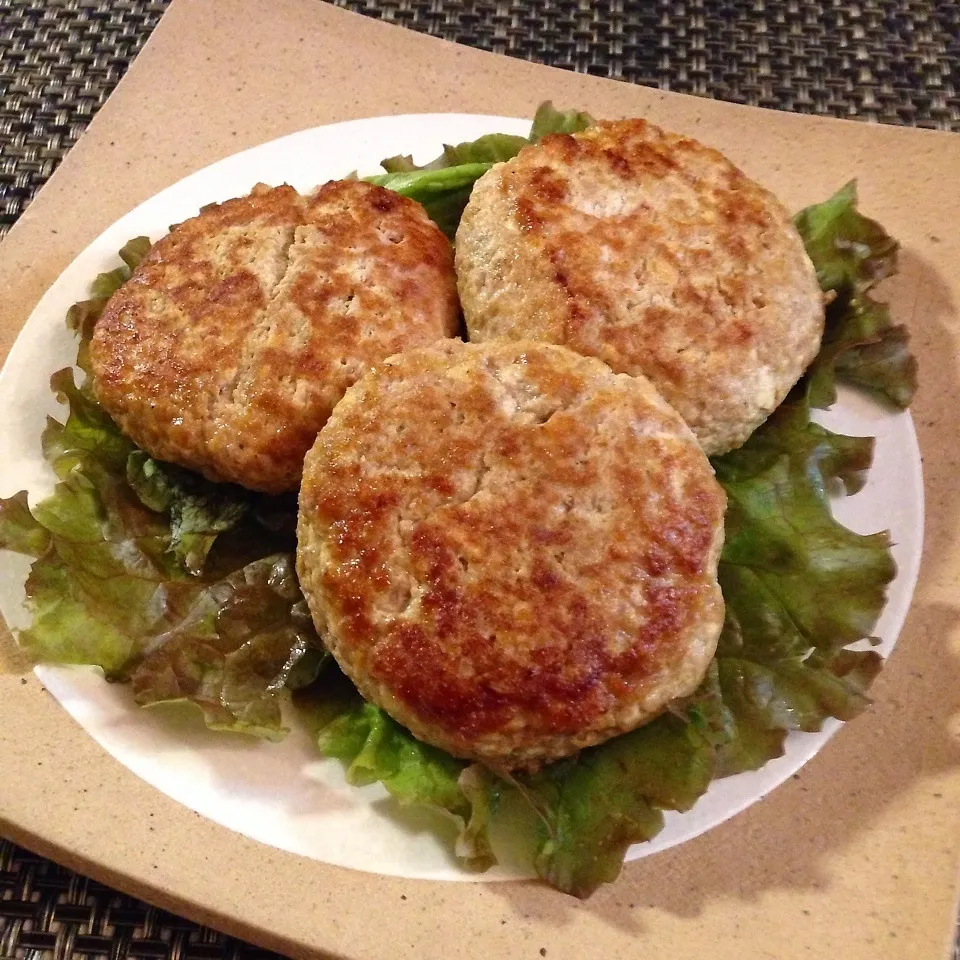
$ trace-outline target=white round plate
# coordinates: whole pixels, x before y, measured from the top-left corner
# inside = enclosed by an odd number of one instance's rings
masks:
[[[77,722],[111,755],[162,792],[226,827],[270,845],[326,862],[384,874],[451,880],[491,880],[526,875],[524,866],[502,866],[480,877],[460,872],[451,855],[451,836],[429,812],[401,811],[378,784],[360,789],[346,785],[340,762],[323,759],[300,726],[280,745],[206,731],[199,719],[135,708],[126,687],[106,684],[96,669],[45,666],[36,669],[41,680]],[[41,456],[39,438],[46,415],[63,416],[48,387],[49,374],[75,361],[76,344],[63,323],[68,306],[89,296],[88,286],[97,273],[117,266],[117,250],[134,235],[162,236],[171,224],[193,216],[202,205],[247,193],[256,182],[289,183],[302,190],[353,171],[375,173],[382,158],[412,151],[420,163],[435,156],[444,142],[457,143],[491,132],[527,133],[530,122],[496,117],[439,114],[389,117],[348,122],[300,132],[246,151],[209,166],[159,193],[113,224],[72,263],[43,298],[21,332],[0,375],[0,496],[28,489],[33,503],[52,489],[52,474]],[[889,414],[855,394],[845,393],[821,422],[842,433],[877,437],[875,463],[864,491],[834,504],[838,520],[860,533],[891,530],[898,573],[879,624],[880,653],[889,655],[907,612],[919,565],[923,523],[922,482],[918,446],[909,413]],[[788,778],[824,745],[841,724],[830,720],[818,734],[790,734],[785,755],[756,772],[716,781],[690,813],[667,814],[665,830],[652,842],[632,848],[630,858],[645,856],[688,840],[735,815]],[[0,611],[13,628],[26,626],[22,587],[28,567],[27,559],[6,553],[0,570]]]

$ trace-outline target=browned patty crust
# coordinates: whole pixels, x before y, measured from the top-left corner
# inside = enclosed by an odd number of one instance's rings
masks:
[[[812,265],[788,213],[771,193],[748,178],[720,153],[698,142],[635,119],[601,123],[577,135],[551,135],[485,174],[475,186],[457,234],[456,257],[460,295],[471,341],[503,337],[552,341],[604,360],[616,371],[647,376],[694,430],[709,455],[738,447],[780,403],[818,351],[823,328],[823,301]]]
[[[724,615],[716,574],[726,499],[691,431],[644,378],[616,375],[600,362],[555,345],[504,341],[477,345],[448,340],[383,361],[346,392],[305,460],[298,529],[298,573],[315,622],[335,658],[367,699],[378,704],[420,738],[454,754],[509,768],[557,758],[636,727],[697,687],[713,655]]]
[[[255,188],[250,195],[209,206],[155,243],[130,280],[111,298],[94,331],[91,356],[96,396],[125,433],[153,456],[196,470],[213,480],[227,480],[270,493],[298,488],[303,457],[343,392],[372,364],[407,348],[423,345],[455,333],[458,311],[450,245],[419,204],[386,189],[357,181],[334,181],[305,197],[289,186]]]

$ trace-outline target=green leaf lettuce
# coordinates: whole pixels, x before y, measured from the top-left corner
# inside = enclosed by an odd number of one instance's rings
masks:
[[[917,387],[916,359],[908,351],[908,333],[902,325],[893,325],[887,308],[870,297],[869,293],[878,282],[896,272],[898,245],[878,223],[858,213],[855,183],[848,184],[830,199],[801,211],[794,219],[816,271],[821,288],[834,299],[828,304],[823,346],[811,369],[809,380],[809,400],[815,407],[827,407],[836,400],[836,380],[864,389],[879,399],[901,410],[908,406]]]
[[[551,764],[538,774],[518,779],[518,786],[540,815],[536,871],[551,886],[578,897],[587,897],[601,884],[617,878],[630,845],[652,839],[663,826],[662,809],[689,810],[706,789],[714,775],[715,755],[710,741],[692,724],[672,715],[665,715],[648,724],[582,753],[570,760]]]
[[[596,121],[589,113],[573,110],[557,110],[549,100],[539,106],[534,118],[529,138],[531,142],[536,142],[547,135],[560,133],[569,134],[580,132],[593,125]]]
[[[458,858],[469,869],[483,870],[495,862],[489,843],[487,828],[497,795],[490,775],[414,738],[378,708],[369,703],[359,702],[320,731],[318,742],[322,754],[345,761],[348,782],[360,786],[379,781],[402,806],[419,805],[437,811],[452,819],[459,831],[455,848]]]
[[[417,166],[409,155],[386,158],[381,164],[388,173],[365,178],[370,182],[392,189],[421,203],[429,215],[452,240],[462,213],[476,180],[497,163],[512,159],[523,148],[551,133],[572,133],[581,131],[595,122],[587,113],[556,110],[549,101],[538,108],[529,137],[504,134],[487,134],[475,140],[454,145],[445,145],[441,155],[422,166]]]

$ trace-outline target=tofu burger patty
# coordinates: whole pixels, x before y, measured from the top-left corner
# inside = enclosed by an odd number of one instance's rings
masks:
[[[536,766],[637,727],[698,686],[713,655],[725,613],[716,575],[723,534],[724,494],[692,432],[645,378],[615,374],[601,362],[559,346],[517,340],[470,344],[447,340],[381,362],[346,392],[306,457],[300,497],[297,570],[316,626],[339,664],[364,695],[426,742],[501,769]]]
[[[385,189],[358,181],[334,181],[305,197],[289,186],[258,186],[248,196],[209,206],[156,242],[130,279],[110,300],[95,328],[90,350],[95,395],[125,433],[154,457],[188,467],[215,481],[231,481],[256,490],[277,493],[298,488],[303,457],[343,392],[370,366],[395,353],[454,334],[459,318],[450,244],[417,203]]]
[[[748,178],[720,153],[690,138],[668,133],[640,119],[600,123],[578,134],[549,136],[486,173],[476,184],[456,235],[456,261],[460,296],[471,340],[533,339],[562,344],[605,361],[614,371],[646,375],[691,427],[710,456],[739,447],[783,399],[817,353],[823,330],[823,301],[813,267],[788,213],[772,194]]]

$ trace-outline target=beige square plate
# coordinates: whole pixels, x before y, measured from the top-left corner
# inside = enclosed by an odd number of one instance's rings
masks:
[[[340,869],[271,849],[215,825],[153,790],[103,753],[43,691],[4,635],[0,640],[0,832],[145,898],[287,953],[353,957],[550,956],[704,955],[793,958],[809,954],[942,960],[952,935],[960,835],[960,620],[954,419],[958,404],[959,220],[960,137],[757,111],[656,92],[497,58],[363,20],[309,0],[176,0],[138,61],[76,147],[0,249],[0,277],[6,310],[0,322],[0,357],[5,355],[33,305],[71,259],[110,223],[152,194],[206,163],[294,130],[361,116],[446,111],[528,116],[543,98],[604,116],[641,115],[671,129],[691,133],[727,152],[793,208],[821,198],[851,177],[859,179],[863,207],[903,242],[902,274],[888,288],[898,318],[910,324],[923,387],[914,410],[924,461],[928,515],[925,557],[917,593],[896,653],[876,688],[877,703],[869,715],[847,728],[799,776],[749,812],[697,840],[626,867],[622,880],[583,905],[531,883],[455,884],[390,878]]]

